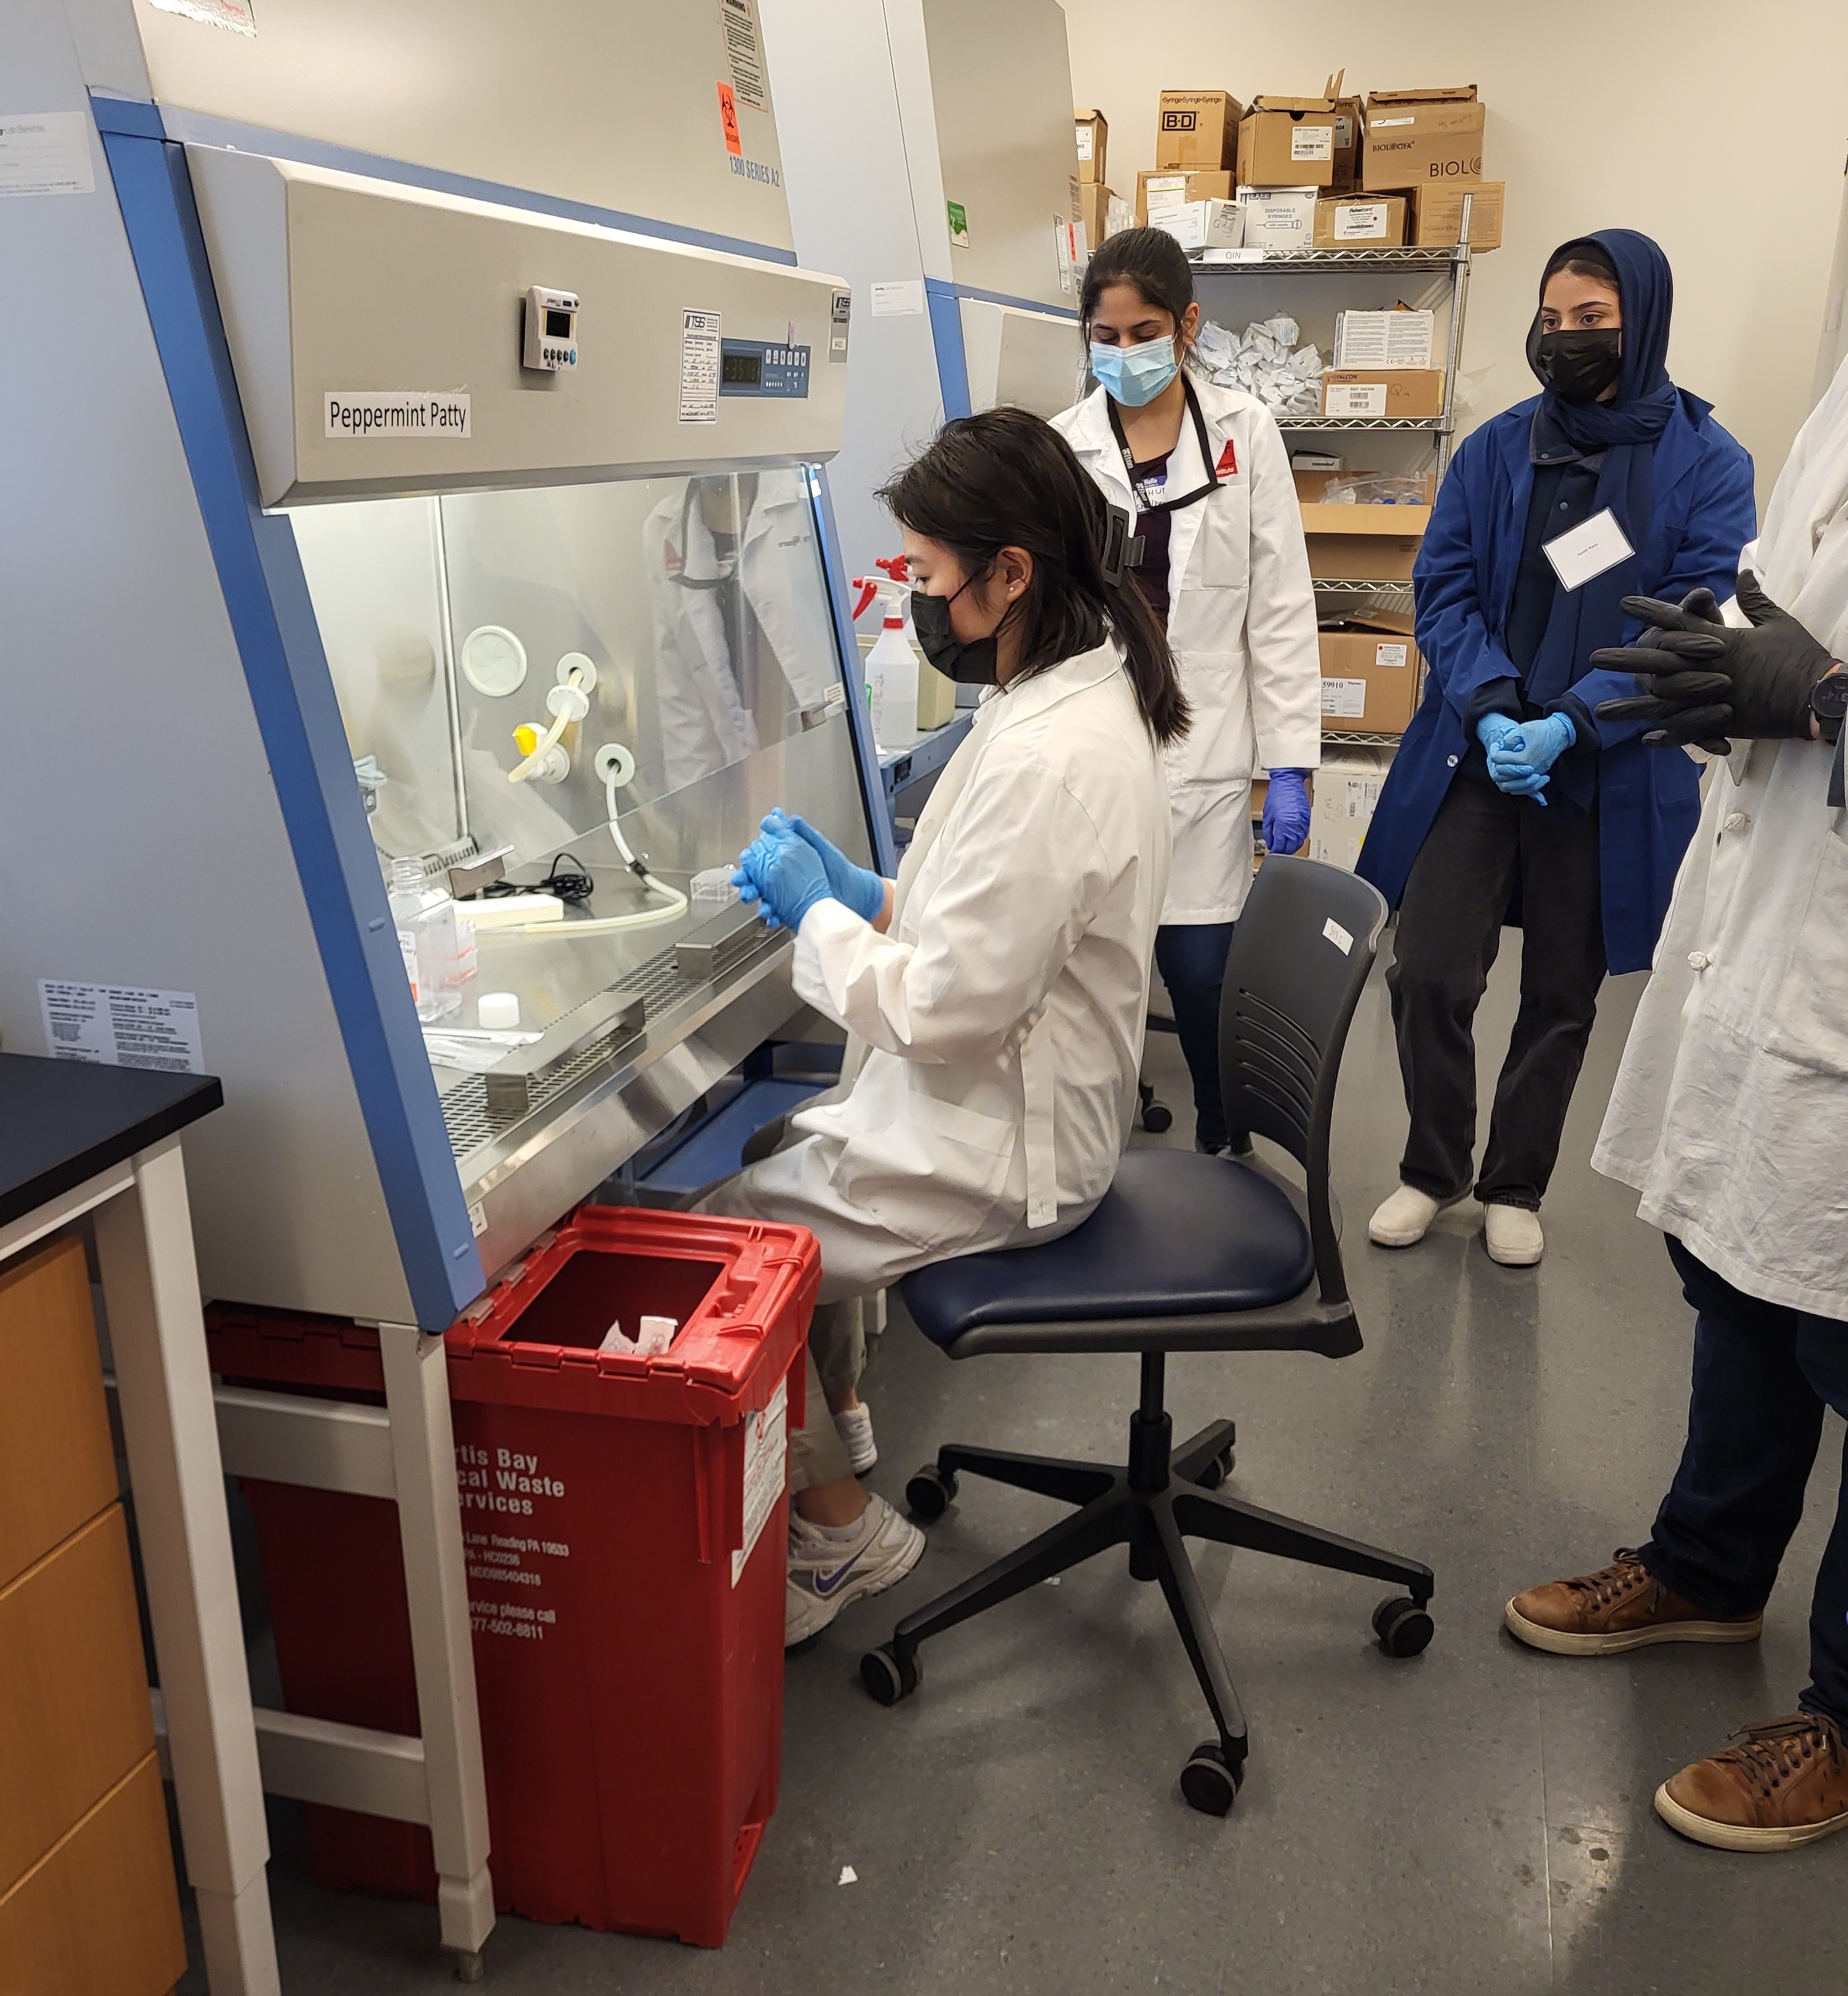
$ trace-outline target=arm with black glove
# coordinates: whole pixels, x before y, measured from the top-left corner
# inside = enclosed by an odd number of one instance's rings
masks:
[[[1640,684],[1637,696],[1599,704],[1599,719],[1654,722],[1643,739],[1651,746],[1696,745],[1719,755],[1729,752],[1731,738],[1813,738],[1812,693],[1838,668],[1829,652],[1797,619],[1765,597],[1754,574],[1740,575],[1736,600],[1750,623],[1743,628],[1719,623],[1711,592],[1698,590],[1678,606],[1647,597],[1624,598],[1623,610],[1650,626],[1633,646],[1599,649],[1592,655],[1592,666],[1634,674]]]

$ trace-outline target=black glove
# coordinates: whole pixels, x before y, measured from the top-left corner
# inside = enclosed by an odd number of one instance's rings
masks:
[[[1711,591],[1695,591],[1679,607],[1647,597],[1624,598],[1623,610],[1652,625],[1633,647],[1601,649],[1591,655],[1592,666],[1634,674],[1651,690],[1635,697],[1602,702],[1596,710],[1599,719],[1652,721],[1660,724],[1643,738],[1650,745],[1678,745],[1691,742],[1719,754],[1727,752],[1731,735],[1745,738],[1808,738],[1811,723],[1810,693],[1835,662],[1798,621],[1764,597],[1754,574],[1741,574],[1737,600],[1751,624],[1743,630],[1716,622]]]

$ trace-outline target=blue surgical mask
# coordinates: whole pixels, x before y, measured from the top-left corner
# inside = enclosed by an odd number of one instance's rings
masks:
[[[1089,350],[1091,373],[1114,401],[1124,407],[1140,408],[1155,400],[1170,385],[1179,371],[1172,338],[1161,338],[1127,346],[1106,346],[1092,342]]]

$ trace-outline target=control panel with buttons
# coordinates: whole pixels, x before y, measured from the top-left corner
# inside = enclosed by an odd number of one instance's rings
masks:
[[[576,369],[578,363],[577,328],[580,301],[576,294],[536,285],[529,287],[525,299],[522,366],[528,370],[552,373]]]

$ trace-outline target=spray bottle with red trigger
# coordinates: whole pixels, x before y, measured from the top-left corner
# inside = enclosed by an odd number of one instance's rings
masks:
[[[920,737],[917,721],[920,660],[904,630],[906,602],[911,586],[905,556],[879,559],[875,564],[884,576],[852,578],[851,586],[862,592],[853,613],[856,618],[877,599],[883,604],[883,628],[865,662],[873,731],[881,754],[912,747]]]

